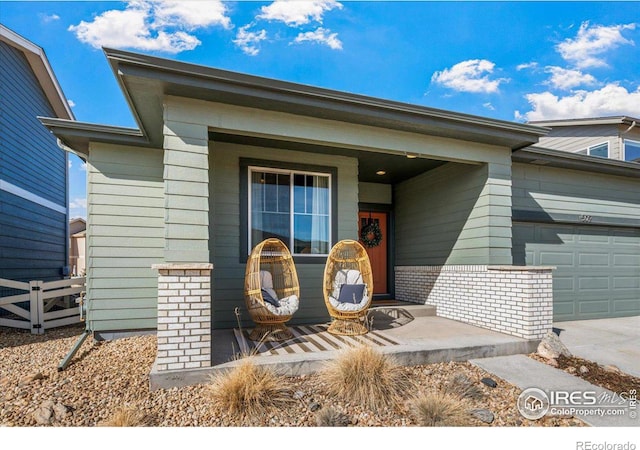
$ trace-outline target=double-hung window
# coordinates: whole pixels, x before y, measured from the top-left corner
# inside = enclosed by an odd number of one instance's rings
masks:
[[[626,139],[624,141],[624,160],[632,162],[640,162],[640,141],[637,141]]]
[[[294,255],[311,255],[326,256],[330,250],[331,236],[331,174],[266,168],[250,166],[248,180],[249,184],[248,219],[249,250],[266,238],[275,237],[283,241]]]

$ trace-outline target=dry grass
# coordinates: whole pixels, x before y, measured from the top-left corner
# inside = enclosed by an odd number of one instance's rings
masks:
[[[216,406],[222,411],[226,412],[234,423],[238,425],[250,425],[263,419],[263,415],[267,414],[279,408],[286,408],[292,400],[291,391],[287,379],[276,374],[269,368],[255,364],[251,357],[241,360],[239,365],[229,371],[213,375],[209,387],[209,393]]]
[[[350,421],[347,415],[344,414],[337,409],[331,406],[327,406],[319,410],[318,410],[315,417],[317,426],[322,427],[344,427],[349,425]]]
[[[147,426],[147,421],[146,416],[144,413],[134,406],[123,406],[116,409],[111,417],[100,423],[100,426],[107,427],[142,427]]]
[[[446,383],[442,390],[445,393],[461,399],[469,398],[468,399],[478,400],[484,397],[484,393],[482,389],[478,384],[462,373],[459,372],[452,375]]]
[[[459,399],[440,391],[435,392],[427,392],[422,394],[408,402],[409,410],[416,423],[420,426],[441,426],[448,427],[469,425],[469,415],[464,405]]]
[[[411,391],[412,384],[402,368],[390,357],[369,346],[361,346],[344,351],[339,357],[327,363],[321,374],[331,395],[365,406],[375,411],[396,405],[401,398],[402,394]]]

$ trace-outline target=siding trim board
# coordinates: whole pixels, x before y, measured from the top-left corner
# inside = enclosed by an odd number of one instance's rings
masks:
[[[541,211],[513,210],[513,221],[546,223],[577,224],[587,226],[610,226],[628,228],[640,228],[640,220],[626,217],[599,216],[586,214],[582,215],[561,213]]]
[[[29,201],[52,210],[67,215],[67,210],[66,206],[57,204],[41,197],[26,190],[0,179],[0,190],[7,192]]]

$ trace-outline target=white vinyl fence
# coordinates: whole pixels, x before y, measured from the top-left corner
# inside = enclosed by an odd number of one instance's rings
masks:
[[[4,309],[11,314],[0,316],[0,326],[10,327],[31,330],[31,334],[43,334],[46,329],[77,323],[82,320],[78,304],[84,295],[86,279],[82,277],[47,282],[39,281],[22,282],[4,279],[0,278],[0,288],[5,288],[26,292],[14,295],[0,297],[0,310]]]

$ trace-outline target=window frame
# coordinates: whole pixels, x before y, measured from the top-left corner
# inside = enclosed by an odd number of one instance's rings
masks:
[[[262,160],[246,158],[240,158],[240,233],[241,237],[240,248],[240,261],[245,263],[252,250],[252,246],[259,243],[251,243],[251,173],[256,172],[264,172],[290,175],[290,242],[285,242],[296,262],[303,263],[325,263],[328,254],[295,253],[292,243],[294,236],[294,197],[293,192],[294,174],[328,177],[329,197],[328,213],[329,217],[329,250],[335,244],[335,240],[338,233],[338,204],[337,168],[333,167]]]
[[[640,142],[639,140],[623,138],[622,147],[622,160],[626,162],[634,162],[638,163],[635,161],[627,160],[626,155],[626,144],[627,142],[631,142],[639,147],[640,147]]]
[[[610,158],[610,143],[609,141],[605,141],[600,143],[592,145],[586,147],[586,151],[588,156],[592,156],[602,158]],[[591,155],[591,150],[602,145],[606,145],[607,147],[607,156]]]

